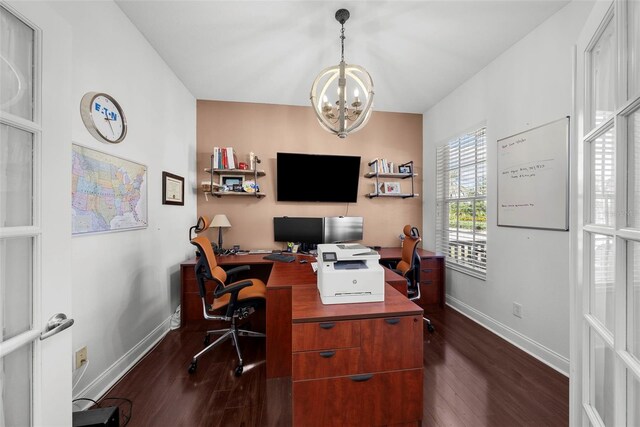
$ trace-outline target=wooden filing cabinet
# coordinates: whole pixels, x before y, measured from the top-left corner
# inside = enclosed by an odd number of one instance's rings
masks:
[[[443,307],[445,302],[444,287],[444,258],[440,257],[431,257],[427,258],[421,258],[420,265],[420,275],[421,297],[418,303],[421,306],[432,304],[438,304]]]
[[[294,323],[292,330],[292,360],[293,426],[327,426],[331,425],[350,426],[417,425],[422,417],[423,348],[422,339],[422,315],[401,315],[397,316],[323,322]]]

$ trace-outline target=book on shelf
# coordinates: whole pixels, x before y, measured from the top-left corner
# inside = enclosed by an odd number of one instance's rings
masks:
[[[213,152],[213,169],[236,169],[237,167],[233,147],[214,147]]]

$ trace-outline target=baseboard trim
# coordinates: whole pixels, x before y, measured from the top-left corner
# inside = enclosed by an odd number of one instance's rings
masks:
[[[569,359],[552,350],[488,316],[463,302],[453,297],[446,295],[446,301],[447,305],[519,348],[565,376],[569,377],[570,364]]]
[[[89,398],[97,401],[161,340],[169,332],[171,317],[168,317],[144,338],[83,389],[77,393],[73,393],[73,399],[82,398]],[[89,401],[78,401],[75,406],[79,410],[85,410],[93,404]]]

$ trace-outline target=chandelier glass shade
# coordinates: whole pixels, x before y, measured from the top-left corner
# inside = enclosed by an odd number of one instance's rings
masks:
[[[342,59],[338,65],[329,67],[321,71],[312,84],[310,99],[313,108],[320,125],[328,131],[337,135],[341,138],[345,138],[350,133],[355,132],[363,127],[369,119],[371,114],[374,94],[372,77],[362,66],[344,63],[344,25],[350,14],[344,8],[336,12],[336,18],[342,25],[341,35],[342,53]]]

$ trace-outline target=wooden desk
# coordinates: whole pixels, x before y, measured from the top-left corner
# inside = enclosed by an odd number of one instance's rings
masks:
[[[265,254],[251,255],[218,256],[217,263],[224,268],[239,265],[250,265],[252,269],[237,278],[254,277],[263,280],[267,287],[266,320],[266,344],[267,378],[286,377],[291,376],[292,365],[291,361],[292,287],[317,285],[317,277],[310,264],[315,258],[298,254],[296,261],[291,263],[275,262],[263,259]],[[195,277],[195,259],[181,264],[181,326],[206,330],[212,323],[203,319],[202,308]],[[403,277],[385,268],[385,281],[406,295],[406,282]],[[306,259],[309,263],[299,264],[300,259]]]
[[[292,323],[293,327],[292,340],[292,404],[294,426],[330,426],[419,425],[422,418],[423,394],[423,332],[422,309],[387,284],[384,302],[322,305],[316,286],[297,286],[293,288]]]
[[[438,254],[419,248],[418,249],[418,254],[421,260],[420,265],[420,283],[421,299],[415,302],[423,308],[427,305],[437,304],[444,309],[445,301],[445,288],[444,255]],[[401,258],[401,248],[383,248],[378,251],[381,257],[381,264],[385,261],[399,261]]]

